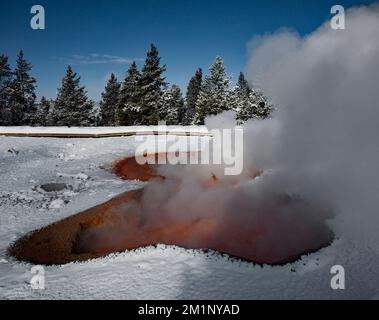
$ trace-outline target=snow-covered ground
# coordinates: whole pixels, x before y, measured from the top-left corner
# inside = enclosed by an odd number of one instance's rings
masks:
[[[33,290],[30,285],[32,264],[18,262],[7,255],[6,250],[10,243],[28,232],[103,202],[124,191],[141,187],[144,183],[122,181],[107,169],[115,158],[133,154],[136,147],[134,137],[120,137],[96,139],[75,139],[0,137],[0,299],[67,299],[117,298],[124,299],[264,299],[295,298],[326,299],[379,298],[379,257],[367,248],[358,246],[346,239],[338,239],[329,247],[309,255],[294,263],[283,266],[261,266],[235,260],[217,254],[160,245],[155,247],[117,254],[89,261],[58,266],[45,266],[46,286],[45,290]],[[330,268],[336,264],[344,266],[346,274],[346,290],[332,290]],[[45,192],[40,186],[47,183],[66,183],[66,188],[56,192]]]

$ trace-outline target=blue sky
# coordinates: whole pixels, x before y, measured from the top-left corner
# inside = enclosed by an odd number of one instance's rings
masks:
[[[98,101],[109,74],[114,71],[122,80],[131,60],[136,59],[140,67],[151,42],[156,44],[162,57],[162,61],[167,67],[166,75],[168,82],[179,84],[184,90],[190,78],[199,66],[206,70],[218,54],[225,60],[228,73],[234,75],[234,80],[246,64],[247,42],[255,36],[273,32],[282,27],[292,28],[302,35],[308,34],[330,17],[330,7],[335,4],[340,4],[347,8],[355,5],[372,3],[374,1],[356,0],[337,1],[333,0],[267,0],[263,1],[247,0],[111,0],[81,1],[33,0],[0,0],[0,53],[8,55],[13,66],[18,50],[23,49],[26,57],[33,65],[32,73],[38,80],[38,96],[43,95],[54,98],[68,63],[79,73],[90,97]],[[46,30],[31,30],[30,25],[30,8],[36,4],[44,5],[46,15]]]

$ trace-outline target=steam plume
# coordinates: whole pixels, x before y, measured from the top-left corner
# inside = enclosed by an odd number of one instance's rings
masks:
[[[256,128],[254,122],[247,125],[254,134],[252,151],[256,154],[256,160],[275,169],[271,184],[320,203],[329,204],[337,214],[334,223],[335,231],[370,245],[379,251],[379,218],[378,205],[379,183],[379,39],[379,5],[367,7],[353,8],[346,13],[346,30],[332,30],[327,22],[309,36],[302,38],[294,32],[284,30],[271,35],[253,39],[251,44],[254,49],[251,53],[246,69],[251,83],[260,86],[274,101],[278,108],[273,120],[260,124],[260,131]]]

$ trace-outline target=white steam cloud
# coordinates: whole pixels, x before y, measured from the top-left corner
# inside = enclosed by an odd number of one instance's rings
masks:
[[[253,49],[246,67],[250,82],[262,88],[278,108],[272,120],[250,123],[246,127],[250,147],[245,147],[245,151],[252,154],[248,156],[262,169],[273,169],[270,185],[331,206],[336,215],[334,222],[335,233],[351,236],[356,240],[370,245],[379,251],[379,208],[378,203],[379,187],[379,6],[353,8],[346,13],[346,30],[332,30],[328,21],[311,35],[304,38],[288,30],[280,31],[275,34],[253,39],[252,44]]]

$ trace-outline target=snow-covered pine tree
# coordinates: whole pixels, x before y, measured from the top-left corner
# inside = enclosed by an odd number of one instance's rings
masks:
[[[60,126],[89,126],[94,124],[95,120],[95,116],[93,111],[94,107],[93,101],[89,100],[86,93],[85,88],[80,86],[80,77],[72,70],[71,66],[68,66],[66,74],[62,80],[62,84],[58,91],[57,97],[54,104],[53,117],[54,124]]]
[[[36,108],[35,102],[36,98],[35,89],[36,79],[29,74],[32,67],[30,63],[25,60],[23,51],[21,50],[18,55],[16,63],[16,68],[14,72],[14,78],[12,82],[12,90],[10,107],[11,109],[11,113],[12,125],[31,125],[34,118],[35,118]]]
[[[11,95],[11,89],[13,72],[12,72],[8,62],[8,57],[2,54],[0,57],[0,126],[4,126],[11,125],[10,101]]]
[[[251,103],[250,95],[252,91],[243,73],[241,71],[236,85],[232,92],[233,101],[232,102],[233,108],[236,112],[236,119],[238,123],[242,123],[248,115],[250,113]]]
[[[116,110],[118,102],[120,92],[120,88],[121,84],[118,81],[116,75],[112,73],[106,85],[105,90],[102,94],[102,100],[100,103],[100,125],[105,126],[115,126],[116,122]]]
[[[189,125],[193,123],[195,115],[196,107],[196,102],[197,102],[201,87],[202,81],[202,70],[200,67],[195,73],[195,74],[190,80],[187,89],[185,105],[185,113],[183,117],[183,124],[185,125]]]
[[[244,98],[250,94],[251,90],[251,89],[247,81],[243,72],[240,72],[239,77],[237,83],[237,91],[240,97]]]
[[[167,125],[177,125],[181,123],[184,106],[184,100],[180,88],[176,85],[172,85],[172,87],[165,91],[162,97],[162,110],[159,116],[161,120],[165,120]]]
[[[235,86],[229,93],[229,97],[228,102],[232,110],[236,111],[236,118],[238,121],[238,115],[241,111],[243,109],[248,107],[249,105],[249,97],[251,90],[246,79],[244,75],[241,71],[238,78],[238,80]]]
[[[157,48],[152,44],[148,53],[142,70],[142,74],[139,83],[139,85],[141,92],[139,104],[140,104],[140,116],[141,114],[140,124],[145,125],[153,125],[158,123],[159,119],[160,108],[162,107],[160,104],[163,91],[167,84],[166,85],[165,78],[161,76],[166,69],[165,65],[161,66],[159,54]]]
[[[255,113],[256,117],[260,119],[264,119],[268,118],[274,109],[273,105],[272,105],[268,99],[263,93],[261,90],[257,89],[253,91],[251,95],[250,94],[251,98],[255,103],[256,107]]]
[[[34,122],[35,125],[40,126],[46,126],[50,125],[50,119],[51,105],[51,101],[50,101],[43,96],[42,96],[40,101]]]
[[[245,100],[243,104],[239,104],[237,105],[236,112],[236,119],[238,124],[241,124],[248,120],[253,118],[257,118],[256,114],[257,110],[257,107],[255,99],[255,93],[252,91],[249,95],[247,100],[246,102]],[[240,102],[242,101],[238,100],[239,103],[242,103]]]
[[[136,62],[133,62],[128,71],[124,81],[121,87],[116,113],[116,121],[117,125],[124,126],[128,126],[138,124],[140,124],[141,120],[140,111],[140,107],[139,102],[141,93],[140,86],[140,81],[141,75],[137,68]]]
[[[235,111],[237,114],[239,110],[240,110],[242,106],[242,102],[239,95],[238,91],[238,87],[236,84],[228,93],[228,105],[229,105],[231,110]]]
[[[217,56],[213,64],[210,68],[210,74],[206,76],[202,84],[198,99],[196,103],[196,110],[194,122],[196,124],[204,124],[204,120],[206,116],[211,115],[215,115],[220,113],[231,108],[230,104],[228,102],[229,90],[229,86],[230,78],[226,76],[225,67],[223,60]]]
[[[271,113],[274,107],[269,103],[268,99],[264,96],[262,92],[258,90],[251,90],[248,99],[247,103],[243,105],[238,112],[236,117],[239,124],[254,118],[259,119],[264,119],[268,117]]]

